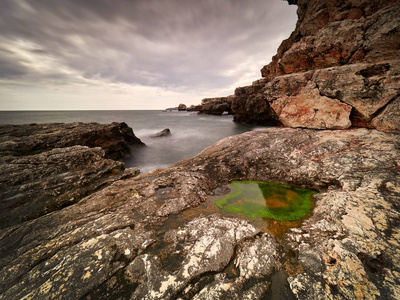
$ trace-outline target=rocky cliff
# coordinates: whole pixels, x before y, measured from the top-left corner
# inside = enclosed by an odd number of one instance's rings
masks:
[[[301,0],[290,2],[298,5],[298,21],[295,30],[287,40],[283,41],[271,63],[261,69],[263,79],[255,81],[251,86],[237,88],[231,101],[234,117],[237,122],[264,124],[281,124],[288,127],[299,127],[321,129],[344,129],[352,126],[374,128],[389,132],[400,132],[400,2],[395,0],[379,1],[354,1]]]

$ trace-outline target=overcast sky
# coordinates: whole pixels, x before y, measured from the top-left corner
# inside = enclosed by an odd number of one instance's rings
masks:
[[[199,104],[202,98],[231,95],[236,87],[246,85],[260,78],[260,69],[271,60],[282,40],[288,37],[295,27],[297,7],[281,0],[41,0],[0,0],[0,110],[117,109],[149,109],[176,106],[180,103]]]

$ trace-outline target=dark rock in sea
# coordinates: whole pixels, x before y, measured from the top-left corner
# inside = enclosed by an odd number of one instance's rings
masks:
[[[1,209],[0,213],[1,223],[0,227],[5,228],[43,215],[80,201],[81,199],[99,189],[109,185],[113,182],[124,177],[131,177],[138,174],[139,170],[135,168],[124,170],[124,163],[107,158],[122,158],[130,153],[129,145],[144,145],[133,133],[132,129],[124,123],[114,123],[105,125],[94,123],[85,123],[57,124],[46,124],[14,125],[0,125],[0,189]]]
[[[151,136],[152,138],[165,137],[170,136],[171,134],[171,133],[170,129],[167,128]]]
[[[324,131],[284,128],[271,128],[266,130],[250,132],[224,139],[192,158],[165,169],[160,169],[128,179],[122,179],[87,196],[79,202],[34,219],[0,231],[0,296],[5,299],[40,298],[75,299],[85,297],[89,299],[178,299],[262,299],[286,283],[287,290],[281,294],[300,299],[398,299],[400,295],[400,283],[397,275],[400,271],[399,243],[400,219],[398,200],[400,196],[400,136],[367,129],[358,129],[342,131]],[[316,198],[314,213],[298,228],[291,229],[279,240],[267,231],[263,232],[247,221],[219,214],[201,215],[190,211],[232,181],[245,179],[277,182],[314,188],[319,191]]]
[[[186,105],[184,104],[179,104],[178,109],[178,111],[186,111],[187,109]]]

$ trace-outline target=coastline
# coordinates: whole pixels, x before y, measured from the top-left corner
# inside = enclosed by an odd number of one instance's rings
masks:
[[[126,168],[119,160],[129,152],[128,143],[140,144],[131,128],[124,123],[103,124],[85,123],[12,126],[0,126],[0,170],[2,226],[0,230],[0,299],[244,299],[400,299],[400,293],[400,143],[399,2],[393,1],[360,3],[352,1],[336,2],[321,0],[291,0],[298,8],[299,20],[293,33],[279,48],[271,63],[261,70],[263,78],[246,87],[238,88],[233,96],[208,99],[204,104],[216,113],[232,110],[239,122],[277,124],[286,126],[246,132],[222,139],[193,157],[182,160],[169,167],[140,174],[137,168]],[[277,236],[267,220],[263,227],[258,227],[238,215],[226,215],[213,208],[202,211],[203,204],[212,205],[215,198],[229,193],[229,182],[247,180],[273,182],[316,190],[313,212],[298,225]]]

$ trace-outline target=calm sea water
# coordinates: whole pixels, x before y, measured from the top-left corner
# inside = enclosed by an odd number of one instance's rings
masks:
[[[191,112],[181,112],[175,111],[167,112],[159,110],[146,111],[132,110],[130,111],[28,111],[0,112],[0,124],[20,124],[61,122],[65,123],[72,122],[96,122],[100,123],[125,122],[132,128],[136,136],[140,138],[147,146],[135,151],[133,156],[125,160],[126,167],[136,166],[140,168],[142,173],[155,169],[169,166],[181,160],[195,155],[214,143],[226,137],[259,128],[237,124],[232,121],[232,116],[227,115],[221,116],[201,115]],[[158,138],[154,138],[150,136],[166,128],[170,128],[172,136]]]

